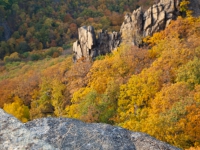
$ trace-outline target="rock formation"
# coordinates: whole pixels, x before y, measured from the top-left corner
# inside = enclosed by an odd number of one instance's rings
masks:
[[[189,9],[193,11],[193,16],[197,17],[200,16],[200,0],[190,0],[190,2]]]
[[[154,5],[144,12],[143,12],[140,7],[131,14],[127,14],[123,23],[121,27],[120,31],[122,34],[122,39],[126,41],[131,42],[135,45],[138,46],[141,44],[142,40],[143,37],[150,36],[154,33],[164,29],[168,26],[171,20],[176,18],[177,17],[179,13],[178,9],[180,2],[179,0],[160,0],[160,2]]]
[[[122,36],[122,41],[132,43],[133,45],[140,46],[143,37],[150,36],[154,33],[164,29],[168,26],[171,20],[176,18],[179,13],[178,8],[181,0],[160,0],[160,2],[154,5],[144,12],[143,12],[141,8],[134,10],[132,14],[125,15],[125,18],[120,30],[120,33],[114,32],[108,35],[107,31],[103,31],[98,34],[97,40],[95,35],[94,28],[90,26],[85,28],[85,26],[78,29],[79,36],[77,41],[73,45],[73,50],[75,54],[74,57],[74,61],[83,57],[87,59],[95,57],[99,55],[103,55],[110,52],[114,49],[119,46]]]
[[[84,26],[78,29],[78,38],[79,40],[73,43],[73,52],[75,53],[76,57],[76,59],[78,59],[82,57],[89,58],[89,57],[93,57],[94,53],[96,52],[94,48],[96,45],[96,36],[94,32],[94,28],[91,26],[85,27],[87,26]]]
[[[3,150],[12,150],[17,149],[15,150],[28,149],[47,149],[45,150],[56,149],[51,145],[49,144],[45,141],[39,138],[38,137],[37,135],[32,133],[25,125],[18,120],[12,116],[7,114],[1,109],[0,110],[0,149]]]
[[[92,35],[88,39],[88,35],[90,35],[91,31],[87,29],[87,27],[83,27],[79,28],[79,40],[74,43],[73,48],[75,55],[75,60],[83,57],[88,58],[92,57],[93,58],[99,55],[103,55],[109,53],[119,45],[121,41],[132,44],[138,46],[142,45],[142,39],[147,36],[152,36],[153,34],[166,28],[172,20],[176,19],[179,14],[179,7],[181,0],[160,0],[159,3],[155,4],[147,10],[144,13],[141,8],[134,10],[132,14],[126,14],[124,21],[122,25],[119,33],[115,32],[108,34],[105,30],[98,34],[98,38],[96,41],[93,27],[88,27],[88,28],[92,29]],[[189,8],[193,11],[193,16],[200,16],[200,0],[190,0],[190,4]],[[84,32],[81,31],[84,29]]]
[[[106,55],[104,54],[109,53],[117,47],[118,47],[120,43],[121,37],[119,33],[114,31],[113,33],[109,34],[108,35],[107,31],[101,30],[103,31],[98,34],[97,47],[96,46],[98,53],[96,54],[101,55]]]
[[[101,30],[103,31],[98,34],[98,39],[96,39],[96,35],[94,31],[94,28],[91,26],[85,27],[87,26],[83,26],[78,29],[78,39],[77,41],[73,43],[73,51],[75,55],[74,56],[74,61],[75,61],[83,57],[87,59],[93,58],[99,55],[105,55],[106,53],[110,53],[112,50],[118,46],[119,46],[120,41],[120,37],[119,33],[115,32],[108,34],[107,31]]]
[[[73,149],[86,150],[94,149],[111,150],[177,150],[179,149],[163,142],[159,141],[152,137],[146,134],[137,132],[132,132],[128,130],[119,127],[115,127],[110,125],[93,123],[94,124],[87,124],[80,121],[74,119],[62,118],[47,118],[39,119],[29,122],[25,124],[22,123],[12,116],[7,114],[0,108],[0,149],[25,149],[34,150],[38,149],[53,150],[55,149],[60,150],[69,150]]]

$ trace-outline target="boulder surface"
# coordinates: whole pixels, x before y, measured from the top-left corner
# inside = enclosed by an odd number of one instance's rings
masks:
[[[0,108],[0,149],[8,150],[13,149],[22,149],[35,150],[37,149],[52,150],[56,149],[61,150],[72,150],[70,149],[79,150],[91,150],[95,149],[104,150],[180,150],[164,142],[158,140],[146,134],[138,132],[132,132],[128,130],[118,127],[105,124],[97,123],[88,124],[74,119],[62,118],[47,118],[37,119],[24,124],[19,121],[14,117],[6,113]]]

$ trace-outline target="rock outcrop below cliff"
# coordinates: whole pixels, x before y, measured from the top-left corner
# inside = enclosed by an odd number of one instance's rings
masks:
[[[85,27],[87,26],[84,26],[78,29],[78,38],[79,40],[73,43],[73,53],[74,51],[76,58],[74,59],[78,59],[82,57],[89,58],[89,57],[93,57],[94,53],[96,52],[94,48],[96,45],[96,36],[94,30],[95,29],[91,26]]]
[[[86,58],[86,60],[90,60],[88,59],[93,58],[99,55],[104,55],[107,53],[109,53],[115,48],[120,45],[119,44],[121,39],[119,33],[115,32],[108,34],[107,31],[101,30],[103,31],[98,34],[98,38],[96,40],[96,35],[94,31],[94,28],[91,26],[85,27],[87,26],[83,26],[78,29],[78,39],[77,41],[73,43],[73,51],[75,55],[74,56],[74,61],[75,61],[81,58]]]
[[[179,149],[170,145],[160,141],[146,134],[137,132],[132,132],[128,130],[119,127],[115,127],[110,125],[93,123],[94,124],[87,124],[80,121],[74,119],[62,118],[47,118],[39,119],[29,122],[25,124],[22,123],[12,116],[7,114],[0,108],[0,149],[27,149],[32,150],[39,149],[52,150],[56,149],[61,150],[73,149],[86,150],[94,149],[111,150],[177,150]]]
[[[193,11],[193,16],[197,17],[200,16],[200,0],[190,0],[190,2],[189,9]]]

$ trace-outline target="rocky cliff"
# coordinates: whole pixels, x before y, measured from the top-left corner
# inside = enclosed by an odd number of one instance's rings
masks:
[[[86,58],[87,60],[91,58],[93,58],[99,55],[104,55],[107,53],[109,53],[115,48],[120,45],[119,44],[121,39],[120,36],[120,34],[116,32],[114,32],[110,34],[107,33],[107,31],[101,30],[103,31],[98,34],[98,38],[96,40],[96,35],[94,31],[94,28],[91,26],[85,27],[87,26],[83,26],[78,29],[78,39],[77,41],[73,43],[73,51],[75,55],[74,56],[74,61],[75,61],[81,58]]]
[[[46,118],[34,120],[25,124],[22,123],[12,116],[6,113],[0,108],[0,149],[7,150],[16,149],[14,150],[23,149],[34,150],[38,149],[53,150],[55,149],[60,150],[91,150],[95,149],[104,150],[177,150],[179,149],[170,145],[160,141],[146,134],[137,132],[132,132],[128,130],[119,127],[115,127],[110,125],[93,123],[94,124],[87,124],[80,121],[74,119],[62,118]]]
[[[193,16],[197,17],[200,16],[200,0],[190,0],[190,2],[189,9],[193,11]]]
[[[98,38],[96,40],[96,36],[94,32],[94,28],[90,26],[88,27],[82,27],[78,29],[79,39],[73,44],[73,50],[75,54],[74,59],[75,60],[79,59],[83,57],[88,59],[92,57],[93,58],[99,55],[102,55],[110,52],[114,49],[119,45],[121,41],[132,43],[133,45],[140,46],[142,43],[142,37],[150,36],[154,33],[164,29],[168,26],[171,20],[176,19],[179,14],[179,10],[180,0],[160,0],[160,2],[154,5],[144,12],[143,12],[141,8],[134,10],[132,14],[126,14],[124,21],[122,25],[119,33],[115,32],[108,34],[105,30],[98,34]],[[192,2],[191,7],[195,4]],[[195,13],[199,13],[196,10]],[[195,5],[195,10],[197,9]],[[197,3],[199,2],[194,2]]]
[[[179,14],[179,10],[178,10],[180,2],[179,0],[160,0],[160,2],[154,5],[144,12],[143,12],[141,8],[136,9],[132,14],[127,14],[123,23],[120,31],[122,35],[122,39],[126,41],[131,42],[135,45],[138,46],[141,44],[142,40],[143,37],[150,36],[154,33],[164,29],[168,26],[171,20],[176,18]]]

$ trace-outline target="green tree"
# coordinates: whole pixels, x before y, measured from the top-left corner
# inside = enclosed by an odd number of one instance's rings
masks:
[[[46,43],[49,42],[49,32],[47,28],[46,27],[42,27],[39,31],[40,32],[36,32],[35,35],[36,39],[37,39],[42,42],[43,46],[46,46]]]
[[[185,82],[189,84],[192,89],[195,87],[193,86],[200,84],[200,60],[196,57],[191,61],[189,61],[189,62],[178,69],[177,72],[176,82]]]
[[[20,42],[18,46],[16,48],[17,52],[21,54],[25,52],[30,51],[30,48],[26,41],[21,41],[23,42]]]
[[[47,80],[47,78],[43,78],[42,81],[39,86],[40,86],[40,87],[39,91],[35,91],[34,97],[36,98],[32,100],[31,105],[30,116],[31,114],[31,119],[39,118],[49,116],[49,115],[51,116],[55,115],[52,113],[54,113],[54,109],[51,103],[51,85],[50,80]]]

